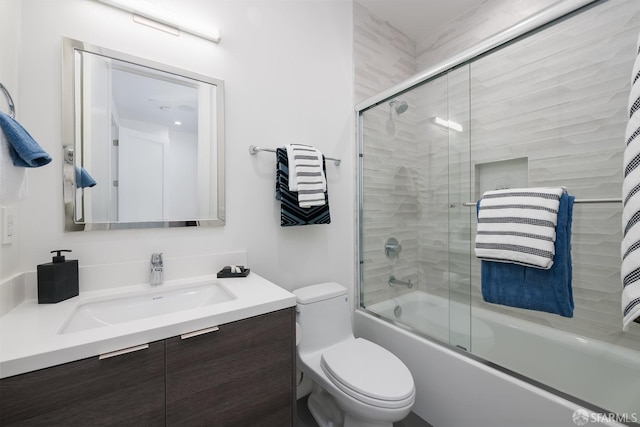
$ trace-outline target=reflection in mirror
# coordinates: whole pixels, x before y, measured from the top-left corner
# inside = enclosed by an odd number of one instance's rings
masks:
[[[66,230],[83,230],[211,225],[224,225],[224,168],[223,111],[224,90],[222,81],[65,38],[64,51],[63,115],[64,173],[64,196],[66,215]]]

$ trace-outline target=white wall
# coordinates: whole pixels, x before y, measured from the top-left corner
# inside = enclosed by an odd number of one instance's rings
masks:
[[[198,136],[195,134],[176,131],[170,128],[169,133],[170,144],[168,148],[166,194],[167,215],[171,218],[181,219],[198,217],[198,170],[191,165],[198,165]]]
[[[18,118],[22,111],[18,102],[18,61],[20,45],[20,11],[19,2],[8,0],[0,0],[0,82],[8,89],[16,104]],[[11,276],[19,272],[18,264],[19,256],[19,241],[11,245],[0,245],[0,279]],[[0,94],[0,111],[8,113],[9,109],[3,95]],[[10,204],[17,216],[16,220],[20,223],[20,202]]]
[[[146,260],[153,251],[164,251],[166,258],[247,249],[251,269],[288,289],[325,280],[337,280],[352,288],[354,241],[354,140],[351,30],[352,11],[350,2],[304,1],[209,1],[187,0],[180,2],[180,11],[190,16],[203,17],[223,29],[223,41],[217,45],[187,35],[176,37],[133,23],[130,14],[88,0],[22,0],[20,83],[20,121],[54,158],[51,164],[31,174],[31,192],[22,206],[19,232],[20,270],[34,270],[37,264],[49,261],[49,250],[63,247],[73,250],[81,265]],[[67,233],[63,231],[60,92],[62,35],[223,79],[226,91],[226,226],[218,228],[165,229]],[[294,141],[313,144],[330,156],[340,157],[343,161],[340,167],[327,164],[332,225],[282,228],[279,224],[279,205],[274,199],[274,154],[266,153],[250,156],[247,149],[250,144],[272,147]],[[156,0],[168,6],[175,2]],[[212,273],[221,266],[211,266]]]

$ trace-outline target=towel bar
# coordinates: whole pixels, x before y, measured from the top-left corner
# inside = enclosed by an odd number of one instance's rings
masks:
[[[9,92],[6,88],[1,82],[0,84],[0,90],[3,92],[8,104],[9,108],[9,116],[15,119],[15,106],[12,98]]]
[[[261,151],[271,152],[275,153],[277,151],[274,149],[264,148],[253,145],[249,145],[249,152],[251,155],[255,155],[257,153]],[[328,157],[325,156],[325,159],[333,161],[336,166],[340,166],[341,160],[336,158]]]
[[[599,199],[575,199],[573,204],[586,204],[607,203],[622,203],[622,198],[601,198]],[[477,202],[465,202],[461,205],[468,207],[475,207]]]

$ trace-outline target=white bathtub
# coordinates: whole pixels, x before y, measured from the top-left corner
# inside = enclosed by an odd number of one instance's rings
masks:
[[[469,307],[421,291],[370,306],[368,310],[386,318],[401,322],[416,330],[446,342],[470,344],[473,354],[572,396],[607,410],[591,412],[589,422],[600,422],[605,425],[622,425],[614,421],[628,420],[640,423],[640,354],[624,348],[580,337],[476,307],[472,311],[472,339],[468,339],[469,323]],[[572,416],[581,406],[465,355],[358,309],[355,315],[355,333],[380,344],[397,354],[409,367],[414,375],[418,392],[415,413],[437,427],[471,425],[488,427],[522,425],[536,427],[545,425],[575,427]],[[397,306],[403,311],[397,318]]]

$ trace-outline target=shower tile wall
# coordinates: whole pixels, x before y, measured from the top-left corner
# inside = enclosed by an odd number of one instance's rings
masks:
[[[418,283],[417,259],[418,255],[417,244],[418,187],[416,173],[416,162],[417,150],[414,120],[407,119],[404,115],[409,115],[411,108],[400,117],[395,114],[390,118],[388,107],[369,111],[364,136],[367,140],[365,152],[366,159],[363,174],[364,198],[363,223],[363,279],[367,286],[363,301],[367,305],[410,291],[405,287],[389,287],[388,282],[390,275],[394,275],[397,279]],[[384,250],[385,241],[391,237],[396,238],[403,247],[399,257],[388,259]]]
[[[364,130],[368,152],[364,180],[365,192],[369,197],[365,202],[365,224],[363,248],[365,286],[363,302],[368,305],[407,291],[403,288],[390,289],[387,284],[389,275],[393,274],[402,279],[420,276],[417,289],[448,296],[448,237],[442,221],[446,224],[448,213],[446,194],[447,188],[447,134],[431,122],[432,117],[447,111],[446,98],[409,94],[402,96],[410,105],[409,111],[389,122],[388,105],[377,107],[369,111]],[[464,15],[422,40],[416,42],[371,12],[359,2],[354,2],[354,57],[355,103],[360,102],[465,49],[482,39],[553,3],[558,0],[538,0],[535,6],[524,0],[485,0]],[[451,262],[459,268],[452,268],[451,280],[468,283],[468,261],[464,248],[454,252]],[[385,257],[382,249],[386,238],[394,236],[402,242],[403,251],[399,259],[390,260]],[[408,211],[418,212],[414,228],[406,228]],[[426,173],[423,167],[413,168],[419,163],[438,173]],[[399,187],[393,196],[381,190]],[[421,143],[415,152],[415,139],[411,140],[412,132]],[[435,238],[437,245],[423,244],[428,238]],[[408,194],[417,194],[418,199],[413,205]],[[466,215],[465,209],[458,205],[457,214]],[[399,233],[406,233],[411,237],[406,243]],[[419,190],[408,190],[417,181]],[[441,91],[446,89],[431,88],[424,91]],[[468,226],[459,233],[469,233]],[[387,124],[395,126],[395,130],[388,129]],[[402,198],[402,205],[397,203],[398,197]]]
[[[418,169],[419,183],[418,202],[419,208],[418,215],[418,269],[420,277],[421,290],[448,298],[449,244],[448,221],[449,191],[448,184],[449,164],[449,138],[447,130],[434,124],[433,118],[437,116],[443,119],[448,120],[448,100],[449,94],[447,77],[442,77],[414,90],[418,95],[420,115],[418,121]]]
[[[621,194],[623,152],[630,78],[640,26],[640,3],[635,0],[617,0],[603,3],[567,20],[483,58],[471,64],[471,93],[472,165],[502,160],[527,157],[529,186],[564,186],[578,199],[601,198],[619,198]],[[640,327],[632,327],[630,333],[621,333],[620,297],[621,293],[620,270],[621,204],[575,204],[572,231],[573,289],[576,308],[572,319],[539,312],[515,309],[483,303],[480,291],[479,262],[473,257],[473,306],[504,312],[558,329],[640,350]],[[472,225],[475,236],[475,220]]]
[[[416,164],[417,151],[416,140],[418,110],[415,106],[415,95],[410,95],[400,97],[409,104],[409,109],[401,115],[391,111],[389,104],[385,103],[369,111],[364,131],[366,142],[366,159],[363,179],[364,191],[363,254],[363,277],[367,284],[362,302],[366,305],[393,297],[408,291],[405,287],[390,288],[387,284],[390,274],[401,280],[417,283],[417,214],[418,210]],[[415,42],[389,24],[375,16],[359,3],[354,2],[355,98],[359,102],[404,80],[416,72]],[[384,252],[384,242],[393,236],[403,245],[399,258],[388,259]]]
[[[419,177],[418,256],[419,277],[422,284],[420,290],[469,305],[470,257],[470,210],[461,203],[470,200],[471,177],[470,173],[469,128],[469,66],[463,66],[414,90],[418,95],[418,104],[420,115],[418,122],[418,173]],[[462,126],[462,131],[450,131],[434,123],[434,117],[453,121]]]
[[[584,336],[640,350],[640,328],[632,327],[629,333],[621,333],[619,255],[621,212],[619,204],[579,204],[574,207],[573,232],[573,285],[576,308],[573,319],[543,313],[483,303],[480,293],[479,263],[469,252],[476,225],[472,209],[459,205],[462,200],[474,200],[482,189],[476,187],[475,165],[526,157],[528,185],[565,185],[576,198],[620,197],[625,112],[635,42],[640,31],[640,3],[636,0],[618,0],[601,3],[581,14],[471,64],[471,134],[450,136],[432,124],[432,117],[442,113],[459,122],[453,100],[457,85],[443,77],[403,96],[410,104],[409,111],[395,119],[396,132],[391,137],[388,132],[388,106],[379,106],[367,111],[365,178],[365,304],[373,303],[394,296],[385,283],[391,273],[401,278],[417,273],[419,290],[454,298],[449,282],[462,290],[469,281],[469,262],[471,258],[471,288],[474,307],[486,308]],[[364,7],[355,3],[356,96],[359,101],[403,80],[401,69],[411,76],[411,68],[403,65],[413,60],[417,71],[469,47],[470,41],[498,32],[500,28],[556,2],[549,0],[530,6],[520,0],[522,14],[503,1],[489,0],[482,3],[487,7],[456,20],[431,38],[441,44],[418,41],[418,59],[411,59],[411,48],[390,54],[389,47],[403,38],[395,30],[369,13]],[[386,260],[382,250],[385,239],[394,234],[404,246],[399,261]],[[513,12],[491,17],[491,6],[498,5]],[[471,138],[472,152],[464,152],[464,138]],[[419,143],[414,151],[411,138]],[[416,212],[415,223],[409,216]]]
[[[417,40],[417,53],[418,69],[423,70],[447,60],[453,55],[461,52],[504,29],[508,28],[560,0],[484,0],[479,2],[462,15],[449,22],[444,28],[440,28],[421,40]]]
[[[354,28],[354,58],[355,102],[359,102],[405,80],[417,72],[416,49],[416,42],[388,23],[375,15],[355,0],[353,4]]]

